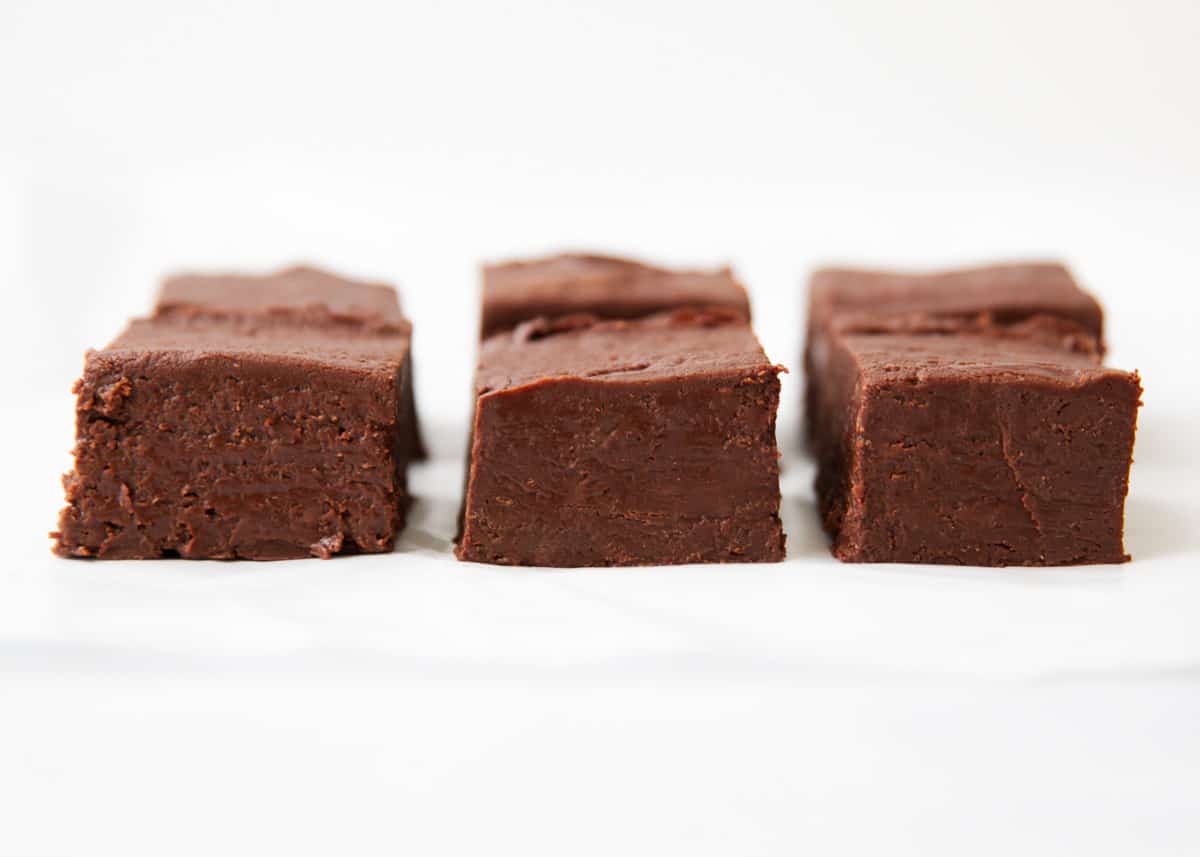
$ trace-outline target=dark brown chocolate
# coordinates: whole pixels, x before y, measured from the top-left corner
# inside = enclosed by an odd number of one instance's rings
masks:
[[[483,300],[481,324],[481,338],[512,328],[521,322],[534,318],[582,314],[611,319],[631,319],[677,308],[720,307],[736,311],[749,320],[750,308],[746,291],[729,268],[707,271],[668,270],[625,259],[599,255],[565,254],[547,258],[485,266],[483,274]]]
[[[326,332],[339,331],[348,339],[380,335],[404,335],[411,340],[412,326],[402,312],[396,289],[389,285],[350,280],[309,266],[295,266],[269,275],[223,274],[186,274],[169,277],[161,288],[154,316],[159,321],[206,319],[226,322],[231,328],[252,336],[264,328],[275,326],[298,330],[319,329]],[[428,457],[416,417],[415,394],[412,378],[412,357],[410,352],[405,371],[408,376],[404,379],[406,424],[403,429],[410,459],[421,460]]]
[[[820,510],[836,556],[846,561],[948,563],[1003,566],[1125,562],[1122,542],[1123,514],[1141,386],[1137,375],[1099,366],[1101,319],[1094,301],[1043,266],[1002,268],[995,289],[987,288],[987,274],[940,275],[923,280],[846,272],[819,274],[814,283],[807,352],[809,438],[818,462],[817,492]]]
[[[277,559],[390,550],[407,508],[405,469],[418,441],[411,389],[410,332],[392,289],[347,281],[310,269],[295,269],[267,277],[185,277],[167,281],[154,317],[136,321],[107,348],[88,353],[78,392],[75,470],[64,479],[68,499],[55,537],[57,552],[65,556],[116,558],[160,557]]]
[[[482,343],[459,559],[490,563],[549,566],[592,566],[719,562],[778,561],[784,557],[775,427],[781,367],[770,364],[740,312],[682,310],[630,321],[601,321],[576,317],[556,323],[538,319]]]
[[[390,285],[353,281],[316,268],[296,266],[268,275],[222,274],[182,274],[170,277],[163,283],[155,309],[155,318],[192,318],[200,316],[228,320],[237,324],[261,324],[269,320],[298,326],[341,327],[348,333],[383,331],[410,332],[411,326],[402,313],[397,293]]]
[[[1022,263],[919,274],[834,268],[819,270],[811,278],[809,326],[830,327],[843,332],[955,332],[965,330],[980,332],[1003,328],[1038,317],[1050,317],[1073,323],[1103,346],[1103,321],[1101,308],[1094,298],[1081,290],[1065,266],[1055,263]]]

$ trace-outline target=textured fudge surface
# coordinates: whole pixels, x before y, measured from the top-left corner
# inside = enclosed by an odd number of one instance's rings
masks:
[[[102,353],[137,352],[151,350],[161,352],[165,359],[183,362],[194,357],[224,356],[231,359],[282,357],[284,365],[301,364],[312,366],[332,365],[365,370],[395,371],[399,357],[407,353],[409,338],[406,333],[347,334],[339,328],[302,327],[285,324],[259,325],[200,316],[166,320],[159,318],[135,319]]]
[[[1102,311],[1095,299],[1080,289],[1065,266],[1054,263],[996,265],[955,271],[917,274],[830,268],[814,273],[810,293],[810,328],[823,326],[846,332],[952,332],[956,330],[1004,326],[1041,316],[1072,322],[1102,345]]]
[[[163,283],[156,308],[156,316],[209,316],[233,318],[245,321],[273,318],[298,322],[310,320],[317,324],[335,320],[372,329],[388,325],[407,329],[407,321],[402,314],[396,292],[391,286],[353,281],[315,268],[298,266],[267,275],[229,274],[225,275],[187,274],[170,277]]]
[[[1098,305],[1078,288],[1059,265],[1016,265],[919,277],[830,270],[814,276],[806,363],[808,439],[818,460],[817,494],[822,517],[838,558],[850,561],[932,562],[983,565],[1046,565],[1124,562],[1123,514],[1141,387],[1137,375],[1100,366],[1102,320]]]
[[[581,313],[603,318],[637,318],[680,307],[720,307],[739,311],[749,320],[750,308],[746,291],[728,268],[709,271],[673,271],[614,257],[579,254],[566,254],[547,258],[485,266],[483,273],[483,298],[481,333],[483,338],[539,316],[552,317]]]
[[[1103,353],[1103,312],[1096,300],[1078,287],[1067,268],[1054,262],[998,265],[924,274],[899,273],[843,268],[822,269],[813,275],[809,291],[808,327],[805,348],[805,435],[811,446],[822,380],[817,365],[829,340],[840,333],[917,333],[950,335],[965,332],[1047,343],[1097,358]]]
[[[557,566],[620,565],[781,560],[784,555],[775,428],[781,368],[770,363],[740,313],[681,311],[630,321],[573,320],[558,326],[538,322],[489,338],[482,346],[459,559],[492,563]]]
[[[416,428],[412,411],[408,327],[395,304],[379,303],[378,287],[354,288],[345,296],[343,281],[304,269],[295,294],[289,292],[289,272],[269,278],[191,278],[169,281],[155,317],[136,321],[106,349],[89,352],[77,391],[76,469],[64,478],[68,504],[61,515],[56,550],[63,555],[114,558],[182,557],[273,559],[390,549],[407,507],[405,468]],[[354,295],[372,295],[370,308],[356,303]],[[251,295],[238,291],[249,282]]]
[[[187,274],[170,277],[162,285],[153,320],[176,324],[156,328],[135,321],[136,334],[143,338],[154,336],[157,328],[168,332],[157,336],[159,346],[180,346],[195,339],[182,333],[177,343],[169,342],[176,330],[205,331],[210,337],[243,337],[232,344],[258,348],[273,348],[285,354],[290,340],[294,356],[319,343],[320,351],[335,360],[345,351],[367,352],[378,346],[394,357],[395,336],[411,340],[412,325],[402,313],[397,292],[392,286],[350,280],[322,270],[299,265],[266,275],[228,274]],[[425,459],[426,451],[417,421],[410,352],[404,386],[406,455],[413,460]],[[406,343],[403,350],[411,352],[411,342]]]
[[[1137,375],[1100,367],[1090,358],[1040,344],[960,333],[952,337],[900,335],[851,335],[839,338],[827,364],[817,448],[822,467],[817,487],[823,518],[838,558],[855,561],[932,562],[984,565],[1047,565],[1121,562],[1127,559],[1122,543],[1123,512],[1141,387]]]
[[[478,395],[562,377],[594,378],[599,381],[672,380],[685,375],[737,372],[769,365],[759,342],[738,314],[719,310],[700,311],[680,310],[639,320],[603,321],[594,318],[576,317],[550,321],[539,319],[522,325],[511,332],[497,335],[482,343],[475,389]]]

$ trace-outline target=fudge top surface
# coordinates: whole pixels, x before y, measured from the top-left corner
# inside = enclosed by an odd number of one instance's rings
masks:
[[[355,370],[394,372],[407,356],[411,326],[401,313],[396,291],[389,286],[354,281],[311,267],[294,267],[270,274],[192,274],[169,277],[163,284],[153,317],[135,320],[105,349],[93,354],[101,364],[109,358],[153,355],[155,366],[170,367],[205,364],[222,358],[256,365],[289,366],[310,371],[326,366]]]
[[[749,300],[745,289],[728,267],[712,270],[670,270],[623,258],[590,254],[568,253],[544,258],[487,265],[483,270],[483,328],[486,335],[502,327],[510,327],[523,318],[512,319],[513,313],[531,305],[546,305],[559,308],[564,312],[590,312],[607,317],[635,317],[678,307],[720,306],[737,309],[750,318]]]
[[[496,334],[482,342],[476,382],[477,395],[499,392],[553,379],[583,379],[600,383],[652,382],[690,378],[741,375],[751,378],[783,370],[770,363],[744,316],[729,310],[697,310],[683,309],[632,320],[602,320],[582,315],[551,320],[537,319],[522,324],[512,331]]]
[[[159,366],[173,366],[199,363],[221,358],[252,363],[304,367],[309,371],[325,366],[366,371],[394,372],[408,354],[409,340],[406,332],[378,333],[371,336],[348,335],[340,328],[323,329],[319,327],[299,328],[287,325],[271,325],[249,328],[217,318],[196,316],[170,319],[135,319],[107,348],[91,354],[99,358],[136,355],[154,355]]]
[[[320,324],[323,320],[377,327],[403,327],[408,324],[401,311],[397,293],[392,286],[351,280],[313,267],[298,266],[267,274],[181,274],[167,278],[161,288],[155,311],[157,317],[196,316],[208,315],[250,319],[275,318]]]
[[[920,384],[952,382],[967,383],[989,383],[1011,381],[1032,381],[1056,386],[1073,387],[1106,378],[1136,379],[1136,374],[1099,366],[1095,354],[1069,352],[1048,343],[1019,338],[1009,338],[967,333],[950,335],[902,334],[848,334],[841,338],[842,346],[852,354],[865,386],[903,382]]]
[[[1008,264],[926,273],[902,273],[842,268],[826,268],[813,273],[810,291],[810,320],[831,321],[841,330],[869,329],[874,326],[903,328],[905,319],[917,327],[923,320],[988,313],[1001,321],[1013,321],[1039,314],[1072,318],[1096,338],[1101,338],[1102,310],[1094,298],[1079,288],[1069,271],[1061,263],[1044,262]]]

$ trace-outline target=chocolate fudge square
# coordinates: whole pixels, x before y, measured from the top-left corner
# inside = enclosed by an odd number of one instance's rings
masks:
[[[813,274],[810,289],[810,330],[829,328],[843,332],[911,332],[950,333],[962,331],[985,332],[1023,323],[1038,317],[1054,318],[1075,326],[1080,333],[1089,335],[1103,346],[1103,313],[1097,301],[1081,289],[1065,266],[1058,263],[1013,263],[927,273],[902,273],[829,267]]]
[[[770,363],[742,315],[738,312],[681,310],[628,321],[604,321],[574,317],[554,322],[538,319],[482,343],[462,531],[456,555],[462,560],[515,565],[572,567],[717,562],[780,561],[784,556],[775,425],[781,367]]]
[[[297,265],[271,275],[223,274],[218,275],[188,274],[170,277],[162,284],[154,318],[162,322],[201,319],[226,322],[231,328],[253,336],[257,331],[271,327],[293,328],[302,336],[304,331],[315,330],[339,334],[348,339],[400,337],[411,342],[412,326],[403,313],[395,287],[387,284],[350,280],[316,268]],[[405,363],[403,385],[406,402],[402,410],[408,457],[414,461],[428,457],[417,422],[410,345],[404,348],[410,353]]]
[[[815,272],[810,280],[805,355],[805,436],[811,445],[822,380],[814,355],[827,347],[826,340],[840,333],[900,333],[949,334],[967,332],[1044,342],[1086,354],[1103,354],[1103,313],[1096,299],[1079,288],[1069,271],[1062,264],[1046,262],[1004,264],[926,273],[904,273],[832,267]]]
[[[180,557],[264,560],[390,550],[407,509],[405,470],[417,439],[411,392],[410,330],[392,288],[351,282],[311,269],[293,269],[265,277],[185,277],[167,281],[154,317],[135,321],[109,347],[88,353],[83,376],[77,384],[77,436],[74,471],[64,478],[67,498],[56,537],[56,552],[64,556],[114,558]]]
[[[706,271],[669,270],[626,259],[592,254],[564,254],[545,258],[484,266],[481,339],[533,318],[585,314],[608,319],[637,318],[674,309],[719,307],[737,312],[750,320],[748,293],[729,268]]]
[[[821,379],[814,404],[813,443],[819,466],[817,489],[820,511],[836,557],[845,561],[945,563],[992,566],[1118,563],[1128,559],[1122,544],[1123,515],[1141,387],[1137,374],[1100,367],[1096,357],[1041,342],[971,333],[951,335],[885,334],[839,334],[824,339],[811,368]]]

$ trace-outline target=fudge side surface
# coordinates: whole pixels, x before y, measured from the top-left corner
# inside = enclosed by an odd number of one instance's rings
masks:
[[[781,367],[770,364],[743,317],[737,312],[680,310],[631,321],[565,320],[560,326],[539,319],[487,339],[481,347],[475,413],[458,558],[489,563],[550,566],[596,566],[781,560],[784,556],[775,425]]]
[[[390,550],[407,507],[405,468],[419,443],[412,403],[409,326],[391,288],[350,282],[313,269],[298,268],[265,277],[189,276],[167,280],[154,316],[133,322],[109,347],[87,354],[83,376],[77,384],[77,432],[74,470],[64,478],[67,500],[55,538],[55,551],[65,556],[113,558],[164,557],[277,559]]]
[[[1076,286],[1064,268],[1054,265],[1017,265],[920,276],[841,270],[817,272],[811,289],[809,334],[806,349],[806,424],[809,443],[818,461],[818,505],[836,557],[847,561],[952,563],[982,565],[1051,565],[1124,562],[1123,513],[1141,390],[1138,375],[1100,366],[1102,321],[1098,303]]]

